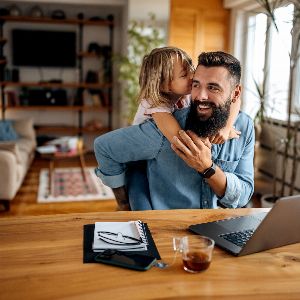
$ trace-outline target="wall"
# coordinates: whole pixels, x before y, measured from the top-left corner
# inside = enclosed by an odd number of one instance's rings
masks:
[[[169,39],[169,44],[183,49],[193,58],[194,64],[196,64],[198,55],[203,51],[212,51],[219,50],[228,51],[229,23],[229,10],[224,9],[222,0],[212,0],[208,1],[202,0],[171,0],[170,24]]]

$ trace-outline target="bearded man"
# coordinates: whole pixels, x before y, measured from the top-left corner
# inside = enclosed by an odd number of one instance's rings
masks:
[[[193,79],[191,96],[192,100],[191,107],[175,111],[174,115],[181,127],[187,129],[179,131],[179,137],[175,136],[171,145],[151,119],[139,125],[119,129],[99,137],[95,141],[95,154],[99,165],[96,169],[96,173],[106,185],[112,187],[120,207],[124,209],[141,210],[152,209],[195,209],[224,207],[231,208],[243,207],[249,202],[254,189],[254,170],[253,166],[254,148],[254,129],[252,120],[245,113],[240,112],[235,122],[235,129],[241,132],[239,139],[231,139],[222,144],[212,145],[209,141],[209,137],[214,136],[219,130],[225,126],[229,115],[230,105],[240,97],[241,91],[240,79],[241,75],[241,67],[239,61],[231,55],[223,52],[208,52],[199,54],[198,63]],[[137,170],[132,172],[131,162],[141,161],[146,159],[147,185],[142,173]]]

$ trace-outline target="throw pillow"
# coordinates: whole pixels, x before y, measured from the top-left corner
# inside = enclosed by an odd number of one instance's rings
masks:
[[[18,139],[18,135],[15,130],[13,126],[11,121],[7,120],[1,121],[0,122],[0,141],[11,141],[16,140]]]

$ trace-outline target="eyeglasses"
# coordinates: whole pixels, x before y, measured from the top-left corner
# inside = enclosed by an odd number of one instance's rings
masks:
[[[105,231],[98,231],[97,233],[99,239],[109,244],[114,245],[139,245],[143,243],[141,239],[137,239],[133,237],[128,236],[121,233],[120,232],[116,233]]]

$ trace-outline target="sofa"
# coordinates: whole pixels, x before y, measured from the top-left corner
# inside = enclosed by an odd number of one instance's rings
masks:
[[[9,210],[10,206],[10,201],[14,198],[22,183],[34,157],[36,146],[36,135],[35,133],[32,119],[24,119],[20,120],[15,120],[11,121],[11,126],[16,133],[17,137],[12,140],[0,140],[0,170],[1,174],[0,187],[0,203],[4,208],[4,210]]]

